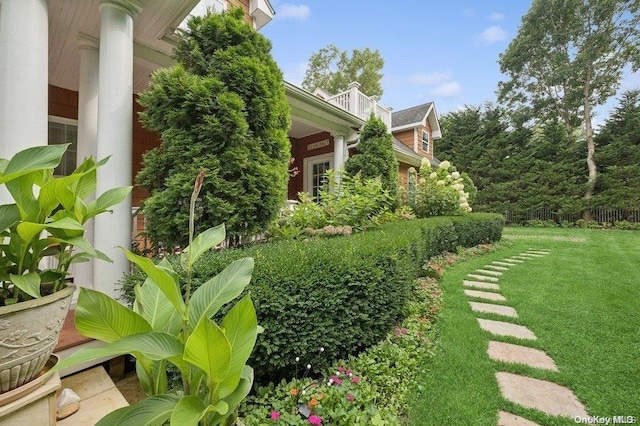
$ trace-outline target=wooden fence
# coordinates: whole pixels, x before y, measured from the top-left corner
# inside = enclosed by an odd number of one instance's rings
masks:
[[[522,214],[515,214],[508,211],[504,213],[507,223],[524,223],[530,220],[534,220],[553,221],[559,223],[564,221],[573,223],[582,218],[581,213],[568,214],[560,213],[547,209],[544,209]],[[640,210],[610,209],[599,208],[601,209],[591,209],[592,220],[602,223],[604,222],[613,223],[619,221],[640,222]]]

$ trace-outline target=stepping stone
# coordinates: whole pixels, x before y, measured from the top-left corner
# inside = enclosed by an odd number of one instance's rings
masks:
[[[498,284],[488,283],[487,282],[473,281],[464,280],[463,285],[467,287],[473,287],[482,289],[486,289],[499,291],[499,287]]]
[[[517,313],[514,308],[508,306],[491,304],[489,303],[469,302],[473,311],[477,312],[490,313],[501,315],[514,318],[518,317]]]
[[[531,421],[522,417],[503,411],[499,411],[498,420],[497,426],[540,426],[539,424]]]
[[[536,253],[525,252],[520,254],[520,256],[523,256],[533,258],[540,258],[546,256],[541,254]]]
[[[525,261],[528,260],[532,260],[530,259],[532,258],[523,256],[517,255],[515,256],[513,256],[512,259],[517,260]]]
[[[516,264],[523,263],[524,263],[524,260],[529,260],[528,258],[520,259],[516,256],[514,256],[512,257],[507,259],[503,259],[507,262],[511,262]]]
[[[531,367],[554,371],[558,371],[553,359],[544,352],[540,350],[519,345],[494,341],[490,341],[488,346],[487,353],[491,359],[511,363],[523,364]]]
[[[499,265],[508,269],[508,267],[513,266],[513,263],[510,263],[498,261],[493,261],[492,264]]]
[[[508,267],[492,265],[486,265],[482,268],[485,268],[500,271],[508,271],[509,269]]]
[[[498,277],[502,275],[502,272],[488,270],[482,269],[478,269],[474,271],[474,272],[486,275],[493,276],[498,276]]]
[[[484,275],[472,274],[468,274],[467,277],[482,281],[497,282],[499,281],[499,279],[495,277],[492,277]]]
[[[533,249],[529,248],[531,249],[527,249],[528,252],[537,253],[545,255],[550,253],[550,250],[546,249]]]
[[[494,301],[506,301],[505,297],[498,293],[487,292],[483,291],[471,290],[464,290],[464,292],[467,296],[472,297],[484,299]]]
[[[499,387],[504,398],[512,402],[523,406],[527,408],[531,408],[539,410],[551,416],[561,416],[573,418],[580,417],[586,418],[588,415],[585,408],[575,396],[572,391],[565,387],[552,382],[527,377],[505,372],[497,372],[496,377]]]
[[[495,335],[516,337],[522,339],[533,340],[537,339],[533,332],[524,326],[505,322],[477,318],[482,329]]]

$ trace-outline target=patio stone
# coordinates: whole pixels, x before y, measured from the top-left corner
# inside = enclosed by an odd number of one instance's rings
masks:
[[[540,426],[539,424],[514,414],[503,411],[499,411],[498,416],[498,421],[497,426]]]
[[[507,259],[503,259],[507,262],[510,262],[518,264],[523,263],[524,263],[525,260],[530,260],[528,259],[518,259],[517,255]]]
[[[520,253],[520,256],[532,258],[540,258],[545,256],[545,255],[533,253],[525,252],[524,253]]]
[[[467,287],[471,287],[483,289],[495,290],[499,291],[499,285],[497,284],[490,283],[478,281],[474,281],[464,280],[463,285]]]
[[[498,277],[502,275],[502,272],[489,270],[483,269],[478,269],[473,272],[491,276],[496,276]]]
[[[509,263],[502,261],[494,261],[491,263],[495,265],[499,265],[507,268],[514,265],[513,263]]]
[[[467,277],[482,281],[497,282],[499,281],[498,278],[484,275],[474,274],[468,274]]]
[[[572,391],[565,387],[552,382],[527,377],[505,372],[497,372],[496,376],[501,392],[504,398],[512,402],[523,406],[527,408],[531,408],[539,410],[551,416],[578,417],[588,417],[585,407],[575,396]]]
[[[478,321],[482,329],[495,335],[504,336],[509,336],[529,340],[536,340],[535,334],[525,326],[499,321],[490,320],[478,318]]]
[[[471,290],[464,290],[464,292],[467,296],[472,297],[484,299],[494,301],[506,301],[505,297],[498,293],[487,292],[483,291]]]
[[[529,252],[544,254],[548,254],[552,251],[548,249],[538,249],[530,248],[526,250]]]
[[[517,256],[512,256],[512,259],[524,261],[529,260],[532,258],[519,255],[515,255]]]
[[[486,265],[482,267],[485,268],[500,271],[508,271],[509,269],[508,267],[492,265]]]
[[[552,358],[547,355],[544,351],[519,345],[494,341],[490,341],[488,346],[487,353],[491,359],[504,362],[522,364],[532,367],[554,371],[559,371]]]
[[[518,317],[517,313],[514,308],[508,306],[477,302],[469,302],[470,305],[473,311],[477,312],[490,313],[501,315],[514,318]]]

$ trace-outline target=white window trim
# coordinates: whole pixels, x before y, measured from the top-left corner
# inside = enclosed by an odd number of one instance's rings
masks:
[[[48,117],[48,121],[60,124],[71,125],[78,126],[78,120],[74,119],[70,119],[68,118],[50,115]]]
[[[420,147],[422,152],[429,153],[431,149],[432,138],[428,131],[424,130],[422,130],[422,132],[420,142]],[[424,150],[424,134],[428,135],[427,136],[427,150]]]
[[[312,176],[312,165],[316,163],[325,162],[329,161],[329,168],[333,170],[334,164],[333,153],[325,154],[304,158],[303,163],[303,182],[304,180],[303,190],[309,194],[311,194],[313,185]]]

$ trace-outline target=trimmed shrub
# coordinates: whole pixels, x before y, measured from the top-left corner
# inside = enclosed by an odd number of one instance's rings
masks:
[[[385,224],[374,230],[344,238],[283,241],[237,249],[222,250],[204,255],[193,271],[193,286],[198,286],[202,280],[215,275],[233,260],[247,256],[255,258],[253,281],[248,287],[254,301],[260,325],[266,329],[260,336],[249,364],[255,369],[257,382],[264,383],[293,375],[296,356],[312,364],[316,373],[327,368],[332,361],[356,354],[381,340],[400,319],[410,294],[413,279],[421,273],[423,264],[428,258],[446,251],[455,251],[458,246],[468,247],[499,240],[504,222],[503,216],[492,214],[474,214],[461,217],[442,217]],[[126,277],[123,286],[129,301],[135,284],[142,282],[140,277],[134,274]],[[179,266],[173,257],[170,262]]]

